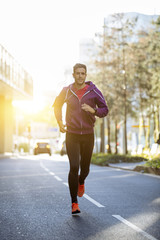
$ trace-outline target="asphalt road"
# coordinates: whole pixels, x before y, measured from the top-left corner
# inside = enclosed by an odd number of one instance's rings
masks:
[[[91,165],[91,170],[86,182],[86,192],[83,198],[79,198],[79,205],[82,212],[77,216],[72,216],[70,198],[67,183],[69,164],[66,156],[53,155],[50,157],[47,155],[40,155],[36,156],[14,156],[10,158],[0,159],[0,240],[67,240],[121,240],[153,240],[160,239],[160,177],[149,175],[107,167],[102,167]]]

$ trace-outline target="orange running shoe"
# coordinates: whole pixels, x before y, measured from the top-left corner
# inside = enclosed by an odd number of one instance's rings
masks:
[[[79,208],[78,203],[72,203],[72,214],[75,214],[80,213],[80,209]]]
[[[78,187],[78,194],[77,192],[78,197],[82,197],[85,191],[85,187],[83,183],[82,186],[79,182]]]

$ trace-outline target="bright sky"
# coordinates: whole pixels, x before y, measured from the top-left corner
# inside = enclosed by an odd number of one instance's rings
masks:
[[[96,32],[102,31],[103,20],[106,15],[118,12],[138,12],[146,14],[160,14],[160,0],[136,0],[132,1],[120,0],[113,0],[109,1],[105,0],[25,0],[0,0],[0,42],[17,60],[33,77],[35,84],[35,93],[39,93],[43,89],[54,89],[59,90],[60,84],[58,84],[64,80],[64,72],[67,66],[71,68],[79,59],[79,40],[85,38],[93,38]]]

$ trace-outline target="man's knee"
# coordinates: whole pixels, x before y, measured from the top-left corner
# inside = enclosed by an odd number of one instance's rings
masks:
[[[72,166],[70,169],[70,174],[77,175],[79,170],[79,167],[76,166]]]

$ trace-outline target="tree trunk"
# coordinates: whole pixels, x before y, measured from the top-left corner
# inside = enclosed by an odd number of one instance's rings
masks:
[[[123,72],[124,77],[123,82],[124,80],[124,153],[126,154],[128,153],[127,144],[127,91],[126,93],[127,89],[127,85],[126,72],[125,57],[125,50],[123,46],[123,70],[124,74]]]
[[[100,152],[104,153],[105,151],[105,120],[103,117],[101,125],[101,145]]]
[[[119,153],[118,152],[117,147],[117,132],[118,134],[117,127],[117,120],[115,120],[115,154]]]
[[[108,143],[107,152],[110,153],[111,153],[111,149],[110,140],[110,118],[108,115],[107,119],[107,123],[108,133]]]
[[[146,149],[150,148],[150,116],[149,114],[147,121],[147,127],[146,134],[145,137],[146,135],[145,142],[145,147]]]
[[[146,124],[144,114],[142,114],[142,121],[143,133],[145,137],[146,135],[146,133],[145,122]]]
[[[160,108],[159,110],[159,105],[157,103],[157,113],[158,127],[158,132],[160,132],[160,116],[159,112]]]
[[[125,142],[124,140],[125,146],[125,148],[124,153],[127,154],[128,153],[127,144],[127,116],[126,109],[126,105],[125,103],[125,107],[124,120],[124,138]]]

